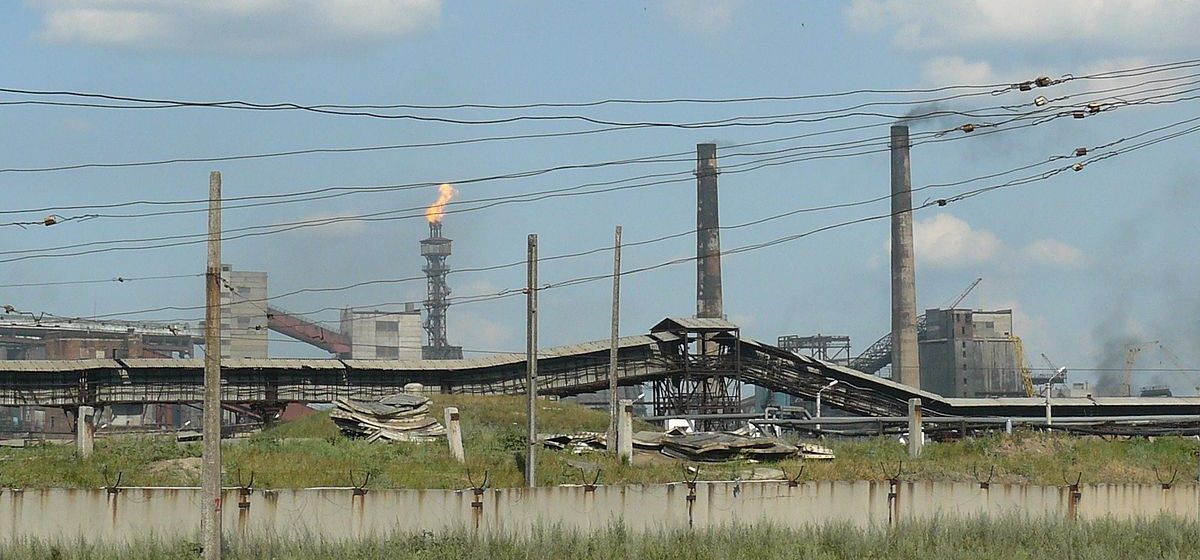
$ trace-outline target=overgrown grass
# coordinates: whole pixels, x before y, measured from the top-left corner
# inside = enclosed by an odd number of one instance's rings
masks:
[[[227,484],[234,485],[254,475],[255,487],[351,486],[367,472],[373,473],[372,488],[466,488],[468,469],[478,481],[486,470],[494,487],[521,486],[524,445],[524,399],[517,397],[448,395],[435,397],[432,414],[440,420],[444,406],[457,406],[461,411],[468,462],[464,467],[451,459],[445,444],[371,444],[342,438],[326,413],[313,415],[223,446]],[[1158,482],[1155,469],[1165,477],[1177,471],[1179,481],[1189,480],[1194,473],[1196,441],[1184,438],[1138,438],[1117,440],[1020,432],[1008,437],[997,435],[926,446],[923,458],[907,460],[904,447],[889,439],[829,440],[822,442],[835,450],[837,460],[802,463],[797,461],[758,465],[737,462],[701,466],[700,479],[750,478],[752,469],[778,469],[794,475],[803,466],[805,479],[840,480],[878,479],[904,461],[903,478],[972,481],[976,470],[985,476],[995,465],[995,481],[1061,485],[1063,472],[1082,473],[1084,482]],[[0,449],[0,487],[100,487],[123,471],[122,485],[198,485],[200,444],[177,444],[170,438],[98,439],[95,455],[81,460],[69,444],[20,449]],[[632,466],[602,454],[576,455],[562,452],[539,452],[539,484],[582,483],[578,466],[582,461],[602,468],[601,483],[651,483],[682,480],[681,462],[658,455],[637,455]],[[608,415],[567,402],[541,401],[538,423],[542,432],[604,431]]]
[[[229,543],[225,557],[234,560],[285,558],[290,560],[345,559],[508,560],[558,558],[578,560],[607,559],[666,560],[746,559],[870,559],[927,560],[936,558],[1013,560],[1053,558],[1108,560],[1140,558],[1172,559],[1195,558],[1200,544],[1200,524],[1165,517],[1152,520],[1076,522],[1000,519],[935,520],[904,524],[896,528],[863,529],[837,524],[793,530],[770,526],[737,527],[638,535],[617,527],[589,534],[543,529],[524,537],[473,538],[464,534],[395,536],[391,538],[340,543],[313,540],[271,538]],[[197,558],[194,544],[150,540],[119,546],[22,541],[0,545],[0,557],[14,560],[136,559],[147,560],[188,559]]]

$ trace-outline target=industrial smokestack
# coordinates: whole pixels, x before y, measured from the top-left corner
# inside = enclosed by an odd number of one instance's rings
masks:
[[[720,237],[718,203],[718,173],[716,144],[697,144],[697,167],[695,173],[697,177],[697,318],[724,318],[721,282]]]
[[[918,350],[915,274],[911,188],[910,142],[908,126],[896,125],[891,127],[891,276],[892,298],[892,361],[893,379],[909,386],[920,388],[920,372]]]

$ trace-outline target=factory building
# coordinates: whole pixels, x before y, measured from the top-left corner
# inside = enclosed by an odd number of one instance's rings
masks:
[[[1020,367],[1022,360],[1018,339],[1013,336],[1012,310],[976,311],[968,309],[931,309],[926,311],[925,327],[919,342],[921,371],[921,389],[950,397],[1024,396]]]
[[[351,356],[355,359],[383,359],[420,360],[422,356],[423,330],[421,312],[411,305],[406,311],[396,312],[343,309],[341,316],[341,333],[349,336],[351,347]]]
[[[221,311],[221,358],[268,358],[268,319],[267,315],[268,279],[266,272],[236,271],[231,265],[223,264],[221,269],[223,288],[220,293]]]

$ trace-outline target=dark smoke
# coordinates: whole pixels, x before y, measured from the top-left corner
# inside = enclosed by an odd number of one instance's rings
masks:
[[[926,103],[914,107],[898,120],[898,124],[906,125],[915,130],[945,130],[960,126],[970,120],[958,114],[958,111],[946,103]]]
[[[1092,341],[1100,350],[1095,394],[1116,395],[1121,392],[1128,346],[1158,340],[1162,345],[1147,345],[1136,355],[1130,386],[1135,397],[1142,386],[1170,385],[1175,395],[1193,394],[1197,381],[1193,372],[1146,372],[1140,370],[1196,367],[1197,352],[1196,341],[1200,339],[1200,297],[1195,288],[1195,252],[1179,248],[1192,240],[1178,236],[1195,219],[1191,214],[1197,202],[1193,187],[1197,182],[1197,177],[1185,177],[1162,189],[1162,197],[1143,200],[1144,204],[1132,206],[1126,219],[1114,225],[1108,254],[1101,257],[1095,268],[1108,291],[1097,304],[1108,311],[1103,320],[1092,329]],[[1144,332],[1134,332],[1131,324],[1144,325]],[[1183,363],[1175,363],[1176,355]]]

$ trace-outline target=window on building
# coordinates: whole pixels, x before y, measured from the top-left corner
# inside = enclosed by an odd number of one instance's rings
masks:
[[[378,334],[399,333],[399,323],[396,321],[376,321],[376,333]]]
[[[399,348],[395,346],[376,346],[376,354],[377,358],[399,358]]]

